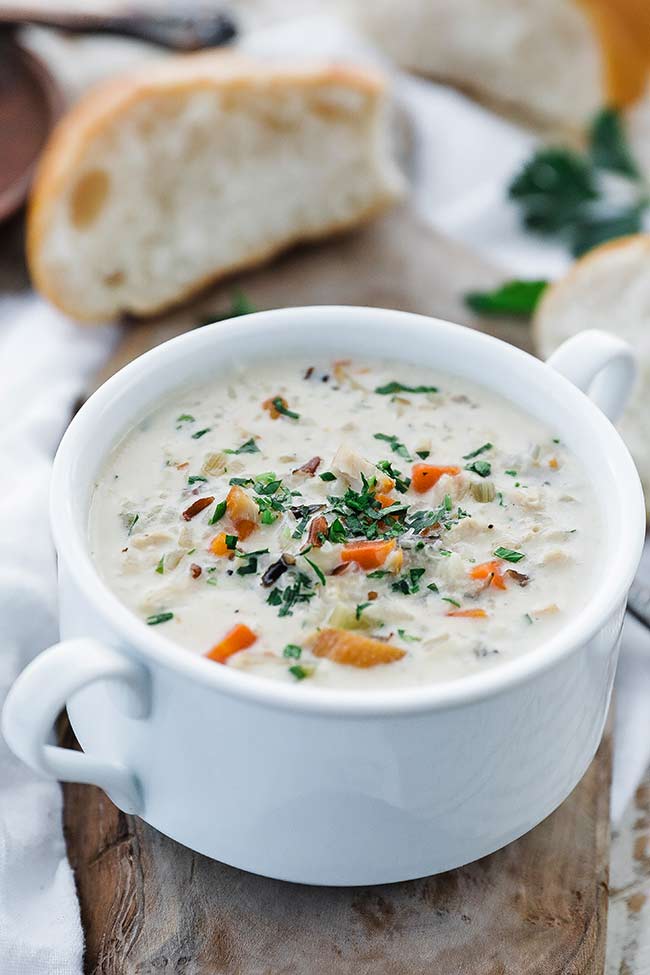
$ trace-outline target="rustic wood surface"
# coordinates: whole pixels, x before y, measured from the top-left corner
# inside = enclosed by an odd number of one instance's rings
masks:
[[[371,975],[458,975],[602,975],[604,961],[609,839],[610,746],[605,742],[587,775],[561,809],[523,839],[500,852],[466,868],[416,882],[361,889],[311,888],[266,880],[211,861],[177,845],[137,819],[120,813],[99,790],[75,785],[65,786],[65,823],[69,854],[76,874],[87,941],[87,972],[105,975],[157,975],[160,971],[197,975]],[[117,352],[98,381],[153,345],[228,311],[236,287],[258,308],[321,303],[362,304],[401,308],[479,326],[526,347],[528,330],[520,324],[473,319],[461,300],[467,290],[492,286],[503,274],[422,226],[404,209],[357,233],[318,246],[298,249],[268,268],[259,269],[204,295],[192,305],[154,321],[125,325]]]
[[[564,804],[535,830],[498,853],[459,870],[417,881],[364,888],[316,888],[264,879],[224,865],[187,850],[140,821],[117,810],[101,790],[83,785],[66,784],[64,824],[70,858],[77,880],[86,939],[86,972],[93,975],[346,975],[602,975],[604,962],[609,836],[610,737],[606,737],[588,773]]]

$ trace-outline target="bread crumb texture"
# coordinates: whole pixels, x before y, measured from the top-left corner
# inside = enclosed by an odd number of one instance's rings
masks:
[[[176,58],[93,90],[60,124],[45,153],[32,196],[28,226],[28,258],[35,285],[63,311],[80,320],[99,321],[127,312],[141,316],[161,311],[228,273],[259,263],[296,242],[317,238],[360,223],[401,196],[403,180],[390,155],[387,103],[383,82],[373,71],[331,66],[291,67],[251,62],[233,54],[219,52]]]

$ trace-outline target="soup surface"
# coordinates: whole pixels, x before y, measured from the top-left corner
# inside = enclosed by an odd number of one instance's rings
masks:
[[[108,585],[141,619],[181,645],[220,664],[282,680],[348,688],[404,686],[451,679],[511,660],[546,640],[585,604],[595,572],[600,515],[585,471],[561,441],[561,431],[550,430],[493,392],[446,374],[383,361],[318,363],[284,360],[217,377],[209,383],[175,392],[125,436],[112,452],[96,486],[89,515],[92,556]]]

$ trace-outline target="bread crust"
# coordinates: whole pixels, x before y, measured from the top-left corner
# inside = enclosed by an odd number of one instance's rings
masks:
[[[597,268],[609,255],[630,250],[633,262],[647,265],[647,271],[650,276],[650,234],[644,233],[625,236],[600,245],[575,262],[566,275],[547,289],[536,310],[532,324],[532,329],[534,348],[539,355],[545,356],[557,347],[560,339],[548,341],[549,324],[557,319],[558,304],[571,307],[579,307],[579,298],[572,294],[574,287],[579,293],[582,286],[578,280],[585,270],[593,266]],[[639,416],[639,391],[633,393],[629,406],[623,414],[621,425],[621,433],[626,440],[636,462],[644,489],[647,520],[650,525],[650,444],[647,438],[647,426]],[[647,393],[647,385],[641,391]],[[616,332],[615,326],[609,330]]]
[[[256,61],[231,51],[211,51],[165,59],[95,86],[68,112],[55,128],[39,162],[28,206],[26,241],[27,262],[34,285],[52,304],[81,322],[92,323],[99,319],[62,297],[54,278],[40,259],[42,243],[49,229],[54,206],[90,142],[119,116],[141,101],[163,94],[172,96],[204,89],[231,92],[253,89],[263,82],[266,90],[281,89],[288,84],[319,87],[325,84],[341,84],[370,95],[377,95],[385,91],[385,81],[379,73],[369,68],[341,64],[299,65],[288,66]],[[212,284],[235,273],[261,264],[278,254],[302,242],[321,239],[364,223],[393,203],[396,195],[388,192],[351,220],[335,221],[315,233],[298,232],[284,241],[276,242],[229,266],[220,268],[187,286],[172,299],[138,312],[138,318],[157,315],[183,302]]]

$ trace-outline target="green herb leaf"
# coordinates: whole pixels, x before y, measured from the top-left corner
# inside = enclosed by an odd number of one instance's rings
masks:
[[[311,675],[311,671],[299,664],[297,664],[288,668],[289,672],[298,680],[302,680]]]
[[[508,469],[504,471],[505,474],[510,476],[512,477],[516,477],[518,472],[512,469]]]
[[[184,413],[178,417],[176,422],[180,423],[187,422],[195,422],[195,417],[189,414]]]
[[[517,563],[525,558],[525,554],[503,547],[498,547],[493,553],[496,557],[512,563]]]
[[[590,144],[589,149],[594,165],[600,168],[616,172],[635,180],[640,178],[640,172],[633,158],[619,111],[613,108],[604,108],[596,114],[592,122],[589,135]]]
[[[403,629],[398,628],[397,632],[401,639],[407,642],[421,642],[422,638],[409,634]]]
[[[430,455],[430,450],[424,449],[426,450],[416,450],[415,452],[417,456],[424,460],[426,460]]]
[[[371,572],[367,574],[367,579],[380,579],[386,576],[392,574],[387,570],[383,570],[379,569]]]
[[[463,455],[463,459],[469,460],[474,458],[487,451],[493,448],[493,444],[491,442],[487,442],[475,450],[465,455]]]
[[[329,527],[328,536],[330,541],[334,544],[343,543],[347,537],[347,533],[345,528],[339,518],[336,518]]]
[[[467,306],[479,314],[500,316],[505,315],[517,317],[528,318],[532,315],[541,297],[548,285],[548,280],[521,280],[513,279],[505,282],[500,286],[490,291],[475,291],[466,293],[464,299]]]
[[[304,559],[310,566],[319,579],[320,583],[324,586],[326,585],[326,580],[325,576],[320,567],[305,555],[303,555]]]
[[[192,475],[188,477],[188,484],[191,485],[200,482],[207,482],[207,478],[203,476],[199,475]]]
[[[299,645],[293,644],[287,644],[283,650],[283,657],[288,658],[299,659],[302,653],[302,649]]]
[[[132,515],[128,525],[127,536],[131,536],[134,527],[139,519],[139,514]]]
[[[161,624],[171,620],[174,616],[174,612],[161,612],[161,613],[150,615],[146,620],[147,625],[151,626]]]
[[[227,507],[227,503],[225,499],[216,504],[214,512],[212,516],[209,520],[208,524],[212,525],[218,522],[224,515]]]
[[[484,478],[489,476],[491,473],[491,466],[490,462],[477,460],[465,466],[465,470],[473,472]]]
[[[282,604],[282,591],[278,588],[273,588],[269,594],[266,600],[268,604],[276,606]]]
[[[413,393],[435,393],[439,391],[437,387],[424,385],[413,386],[409,386],[397,381],[392,381],[385,385],[375,388],[374,392],[380,395],[392,395],[400,392]]]
[[[439,589],[436,583],[431,583],[427,585],[427,589],[435,593],[439,593]]]
[[[326,482],[330,482],[337,479],[335,474],[330,471],[325,471],[319,475],[320,479]]]
[[[551,234],[565,229],[574,222],[586,203],[595,200],[598,196],[595,174],[591,164],[573,151],[563,148],[543,148],[535,153],[512,182],[508,191],[509,197],[520,206],[525,226],[540,233]]]
[[[208,432],[210,432],[211,428],[209,427],[197,431],[191,435],[193,440],[194,439],[199,439],[203,436]]]
[[[370,602],[365,602],[356,606],[355,611],[355,620],[359,621],[364,610],[373,604]]]
[[[395,483],[395,489],[400,493],[406,493],[411,485],[411,478],[394,468],[389,460],[380,460],[376,466],[390,477]]]
[[[644,205],[637,203],[621,208],[616,207],[604,208],[586,216],[574,226],[571,243],[571,249],[574,256],[580,256],[600,244],[612,239],[637,233],[642,229],[642,217]]]
[[[237,535],[225,534],[225,541],[226,547],[230,550],[235,550],[237,543],[238,539]]]
[[[159,574],[163,574],[164,572],[164,556],[165,555],[161,556],[159,561],[155,569],[155,572]]]
[[[228,449],[224,450],[224,453],[231,454],[246,454],[259,452],[255,439],[252,437],[236,449]]]
[[[392,450],[404,459],[410,462],[412,459],[407,449],[404,444],[400,442],[396,435],[389,435],[382,433],[376,433],[373,438],[384,441],[390,444]]]
[[[300,416],[297,412],[292,411],[285,406],[281,397],[278,396],[272,399],[272,403],[277,412],[286,417],[296,420],[300,420]]]
[[[460,608],[460,603],[456,600],[450,597],[441,597],[443,601],[445,601],[453,605],[458,608]]]
[[[244,487],[253,485],[253,478],[248,478],[232,477],[229,481],[229,485],[234,486],[240,486]]]

